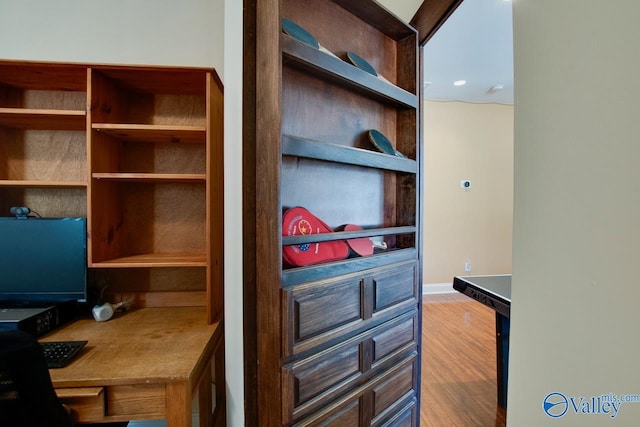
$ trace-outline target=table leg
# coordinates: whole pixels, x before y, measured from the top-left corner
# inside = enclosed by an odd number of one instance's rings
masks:
[[[500,406],[506,409],[507,405],[508,366],[509,346],[509,340],[510,318],[496,312],[496,348],[497,370],[497,399]]]
[[[166,384],[166,403],[167,427],[192,427],[191,398],[191,388],[189,382],[172,382]]]

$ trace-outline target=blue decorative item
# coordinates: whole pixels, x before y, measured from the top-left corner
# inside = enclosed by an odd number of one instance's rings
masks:
[[[405,158],[407,157],[401,153],[394,148],[392,144],[386,136],[380,132],[373,129],[368,132],[370,142],[380,151],[383,153],[398,157]]]
[[[353,52],[348,52],[347,55],[348,58],[354,66],[374,76],[378,77],[378,74],[374,67],[370,65],[367,61]]]
[[[287,34],[293,38],[306,44],[317,49],[321,48],[318,41],[306,30],[297,24],[290,20],[284,18],[281,20],[283,32]]]

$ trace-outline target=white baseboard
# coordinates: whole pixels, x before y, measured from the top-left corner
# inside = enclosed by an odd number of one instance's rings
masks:
[[[423,295],[430,295],[441,294],[456,293],[455,288],[454,290],[451,283],[433,283],[431,284],[423,284]]]

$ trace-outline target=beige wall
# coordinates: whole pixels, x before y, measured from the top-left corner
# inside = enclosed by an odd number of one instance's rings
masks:
[[[589,415],[581,412],[588,408],[581,404],[576,415],[569,401],[567,414],[555,419],[546,416],[542,406],[545,396],[554,391],[587,403],[603,395],[640,394],[640,345],[638,341],[640,286],[638,280],[638,259],[640,255],[640,121],[638,115],[640,56],[634,48],[640,38],[640,1],[603,2],[599,0],[523,0],[513,2],[515,61],[515,198],[508,426],[637,426],[640,419],[640,402],[623,403],[616,417],[604,413]]]
[[[424,101],[424,174],[423,193],[424,209],[423,232],[423,280],[427,292],[429,284],[451,284],[454,275],[511,273],[513,193],[513,106],[509,105]],[[460,185],[461,180],[471,180],[471,190],[463,190]],[[465,261],[471,262],[471,273],[464,272]]]

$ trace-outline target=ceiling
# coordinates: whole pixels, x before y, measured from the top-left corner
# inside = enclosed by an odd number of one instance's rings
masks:
[[[461,4],[424,47],[424,98],[431,100],[472,102],[477,103],[490,103],[513,104],[513,52],[512,5],[510,0],[464,0]],[[453,81],[466,80],[466,85],[454,86]]]
[[[414,15],[423,2],[423,0],[377,0],[377,2],[381,4],[400,18],[406,22],[410,22]]]

